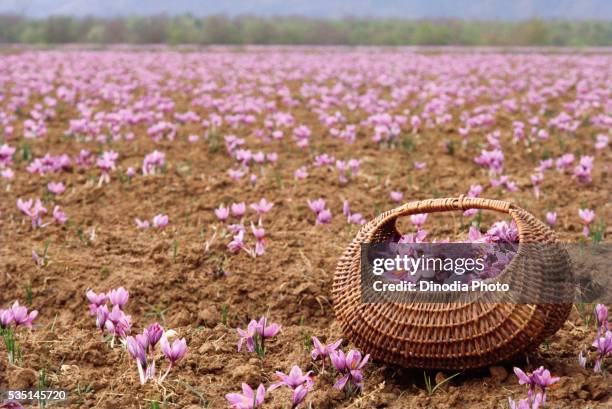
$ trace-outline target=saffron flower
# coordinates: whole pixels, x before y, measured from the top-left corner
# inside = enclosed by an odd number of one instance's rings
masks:
[[[251,228],[252,232],[256,239],[256,241],[255,254],[259,256],[265,253],[265,231],[263,227],[256,227],[252,222],[251,224]]]
[[[595,216],[595,212],[593,210],[589,209],[579,209],[578,212],[581,219],[584,225],[583,230],[583,235],[588,238],[590,233],[589,226],[594,220]]]
[[[250,206],[251,210],[252,209],[260,216],[270,211],[274,205],[273,203],[269,202],[264,198],[263,198],[257,203],[252,203]]]
[[[148,220],[140,220],[139,218],[135,218],[134,220],[138,228],[142,229],[146,229],[150,227],[150,224]]]
[[[279,381],[275,382],[269,387],[269,391],[273,390],[282,386],[286,386],[292,389],[296,389],[300,386],[304,386],[310,389],[314,383],[313,379],[310,377],[311,371],[309,371],[304,374],[300,368],[295,364],[291,369],[288,375],[280,371],[276,371],[275,373]]]
[[[612,355],[612,332],[608,330],[601,336],[598,335],[592,345],[593,347],[597,348],[597,352],[598,354],[594,366],[594,372],[601,372],[601,368],[604,360],[607,355]]]
[[[601,331],[605,332],[609,329],[608,322],[608,308],[603,304],[597,304],[595,308],[595,317],[598,323],[598,327],[597,336],[599,336]]]
[[[65,224],[67,222],[68,218],[64,212],[60,210],[60,206],[55,206],[53,210],[53,217],[56,222],[61,225]]]
[[[168,215],[164,214],[159,214],[153,217],[152,223],[153,227],[161,229],[166,227],[168,225],[169,219]]]
[[[131,356],[136,360],[140,381],[141,384],[144,385],[148,378],[146,373],[145,375],[145,368],[147,368],[146,347],[141,344],[135,337],[129,336],[126,340],[127,349]]]
[[[342,350],[335,351],[330,354],[330,358],[332,363],[338,372],[344,375],[337,380],[333,387],[339,390],[348,389],[348,393],[351,394],[357,390],[362,390],[363,386],[362,382],[363,376],[361,371],[368,362],[370,355],[367,355],[362,358],[361,354],[358,350],[352,349],[345,355]]]
[[[10,315],[5,313],[4,315],[6,315],[2,321],[6,320],[15,324],[15,327],[22,325],[30,329],[32,328],[33,321],[35,320],[38,315],[38,310],[33,310],[28,313],[27,307],[21,305],[16,300],[10,309]],[[8,325],[3,324],[4,327],[8,327]],[[0,314],[2,314],[2,310],[0,310]]]
[[[308,176],[308,174],[306,166],[303,166],[294,171],[294,179],[299,180],[303,180],[307,178]]]
[[[299,386],[293,390],[292,397],[292,404],[291,409],[294,409],[298,407],[305,399],[307,395],[310,390],[309,388],[303,385]]]
[[[524,384],[529,386],[528,395],[529,402],[533,402],[536,398],[535,391],[538,386],[542,392],[541,402],[544,406],[546,402],[546,388],[557,382],[561,378],[557,377],[552,377],[550,371],[541,366],[531,373],[527,374],[517,367],[514,367],[514,372],[519,380],[519,384],[523,385]]]
[[[118,157],[118,153],[114,151],[106,151],[97,159],[96,164],[101,171],[101,174],[98,185],[100,186],[104,183],[110,183],[110,177],[109,172],[115,169],[116,165],[116,161]]]
[[[98,308],[106,303],[107,299],[107,294],[103,293],[96,294],[93,290],[89,289],[86,293],[86,296],[89,302],[89,312],[91,316],[96,315]]]
[[[42,215],[47,214],[47,209],[43,205],[39,198],[34,202],[32,198],[24,202],[20,197],[17,201],[17,206],[20,211],[27,216],[31,218],[32,228],[42,227]]]
[[[9,167],[12,163],[12,157],[16,150],[16,148],[12,147],[7,144],[4,144],[0,146],[0,168]]]
[[[241,217],[245,214],[246,210],[246,206],[244,202],[240,202],[242,203],[235,203],[231,204],[231,214],[237,217]]]
[[[602,150],[608,147],[609,141],[609,137],[606,135],[602,134],[598,134],[596,137],[595,149],[600,150]]]
[[[239,251],[245,247],[244,240],[244,233],[245,235],[244,229],[240,229],[236,235],[234,235],[232,240],[227,246],[231,253],[238,253]]]
[[[569,153],[563,155],[557,159],[555,163],[557,171],[563,171],[569,167],[573,162],[575,158],[573,154]]]
[[[230,393],[225,395],[226,400],[228,401],[232,409],[253,409],[261,407],[264,401],[266,393],[265,387],[261,383],[255,392],[248,384],[244,383],[242,385],[242,394],[236,393]]]
[[[277,335],[280,331],[281,325],[274,323],[268,325],[266,317],[261,317],[259,321],[251,320],[248,325],[246,330],[237,327],[237,331],[240,338],[237,345],[238,351],[240,351],[245,340],[247,344],[247,350],[250,352],[256,352],[262,360],[265,355],[265,341],[267,338],[271,338]]]
[[[219,220],[223,222],[226,221],[229,216],[229,209],[225,207],[221,204],[218,208],[214,209],[214,212],[216,216]]]
[[[327,209],[323,209],[322,211],[317,214],[316,223],[314,224],[318,225],[323,224],[327,224],[331,222],[332,216],[331,212]]]
[[[48,182],[47,187],[48,191],[55,195],[59,195],[65,191],[65,187],[63,183],[61,182]]]
[[[0,328],[4,329],[9,327],[14,321],[13,313],[12,313],[11,309],[0,309]]]
[[[117,335],[121,338],[124,338],[130,333],[132,324],[131,316],[124,313],[118,305],[115,305],[106,318],[104,325],[107,332],[113,335],[113,339],[111,342],[111,346],[114,345],[114,340]],[[99,314],[102,307],[98,308],[98,312]]]
[[[236,328],[239,336],[239,340],[237,346],[238,353],[242,348],[243,343],[246,341],[247,349],[250,353],[255,351],[255,346],[254,341],[256,334],[257,320],[251,320],[247,326],[246,331],[240,328]]]
[[[410,216],[410,219],[417,229],[420,229],[425,222],[427,218],[428,214],[426,213],[422,213],[424,214],[414,214]]]
[[[148,347],[152,350],[162,337],[164,333],[164,329],[157,323],[153,323],[142,332],[147,337]]]
[[[165,154],[156,150],[151,153],[145,156],[142,166],[142,171],[143,175],[152,175],[157,173],[165,164]]]
[[[398,203],[402,201],[403,197],[403,193],[399,191],[393,191],[391,192],[390,193],[390,197],[392,201]]]
[[[313,336],[312,340],[314,348],[311,352],[311,356],[313,360],[322,360],[322,370],[324,370],[325,364],[325,360],[330,357],[331,353],[335,352],[343,340],[341,339],[329,344],[324,345],[319,341],[317,337]]]
[[[120,288],[110,290],[107,295],[108,300],[110,301],[112,305],[121,308],[128,302],[129,298],[129,293],[124,287],[118,287]]]
[[[574,169],[573,176],[579,183],[583,184],[587,184],[591,183],[592,179],[592,174],[594,157],[590,156],[581,156],[579,163]]]
[[[325,204],[326,206],[325,200],[321,198],[312,201],[308,200],[307,201],[309,206],[312,211],[318,214],[319,213],[325,209]]]
[[[164,380],[174,365],[184,357],[188,350],[186,341],[184,338],[179,340],[174,340],[171,345],[166,336],[162,336],[160,342],[161,349],[164,355],[170,362],[170,363],[166,371],[160,379],[160,383]]]
[[[557,213],[555,212],[547,212],[546,215],[546,219],[547,223],[551,226],[553,226],[556,224],[557,218]]]
[[[107,306],[105,305],[100,305],[96,310],[96,327],[102,331],[106,328],[106,322],[108,319],[110,313]]]

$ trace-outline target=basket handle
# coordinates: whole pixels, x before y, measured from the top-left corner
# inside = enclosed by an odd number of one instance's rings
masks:
[[[463,211],[469,209],[477,209],[492,210],[504,213],[509,213],[510,209],[516,207],[511,203],[506,201],[481,198],[472,198],[461,195],[459,197],[451,198],[447,198],[431,199],[407,203],[394,211],[396,217],[420,213],[428,213],[450,211],[459,210]]]
[[[512,210],[519,210],[518,206],[506,201],[481,198],[472,198],[463,195],[453,198],[445,198],[431,199],[409,202],[401,206],[386,212],[380,215],[365,226],[363,230],[364,235],[360,237],[365,240],[365,236],[370,236],[364,241],[367,242],[372,239],[375,241],[382,241],[391,238],[396,238],[400,235],[396,228],[396,220],[400,217],[414,214],[439,212],[474,209],[492,210],[508,214]]]

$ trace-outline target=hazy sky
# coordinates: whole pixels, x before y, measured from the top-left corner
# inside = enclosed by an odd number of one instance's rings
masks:
[[[595,19],[612,20],[612,0],[169,0],[0,0],[0,12],[10,12],[24,14],[30,17],[44,17],[56,14],[82,16],[87,15],[104,16],[156,14],[160,13],[177,14],[190,13],[200,16],[214,14],[253,14],[265,16],[294,14],[318,17],[338,18],[349,15],[358,16],[413,18],[451,17],[471,19],[494,19],[513,20],[537,17],[548,19],[560,18],[567,19]]]

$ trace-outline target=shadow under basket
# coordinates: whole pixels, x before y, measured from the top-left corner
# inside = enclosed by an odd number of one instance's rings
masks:
[[[528,212],[507,201],[458,197],[411,202],[382,214],[364,225],[339,260],[334,277],[332,293],[335,314],[346,337],[365,353],[369,353],[376,360],[409,368],[461,370],[486,366],[509,359],[535,348],[562,326],[571,311],[574,287],[569,284],[562,289],[565,302],[552,302],[538,295],[546,293],[551,282],[573,283],[573,275],[569,257],[552,230]],[[522,285],[533,303],[508,302],[487,302],[486,298],[457,303],[427,303],[411,302],[363,303],[361,291],[361,244],[397,241],[400,236],[395,224],[399,217],[415,214],[451,211],[463,211],[468,209],[492,210],[510,215],[516,223],[519,234],[518,250],[513,259],[498,276],[487,280],[492,283],[510,282]],[[538,252],[530,247],[529,242],[541,245]]]

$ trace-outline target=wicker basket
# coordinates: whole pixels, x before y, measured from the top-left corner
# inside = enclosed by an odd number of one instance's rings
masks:
[[[569,257],[562,247],[558,245],[554,232],[526,211],[505,201],[461,197],[457,198],[436,199],[412,202],[386,212],[364,225],[338,262],[332,289],[335,314],[345,334],[358,347],[378,360],[407,367],[434,369],[452,369],[459,370],[485,366],[510,358],[536,347],[561,327],[570,313],[572,303],[490,303],[484,302],[450,303],[364,303],[361,296],[360,257],[362,243],[379,243],[399,239],[400,235],[396,228],[396,218],[413,214],[476,209],[492,210],[508,214],[515,220],[519,233],[518,251],[513,260],[500,275],[491,280],[512,280],[523,285],[532,298],[545,291],[551,280],[571,282],[573,277]],[[543,243],[549,254],[534,254],[526,243]],[[566,301],[571,298],[572,285],[567,285]]]

